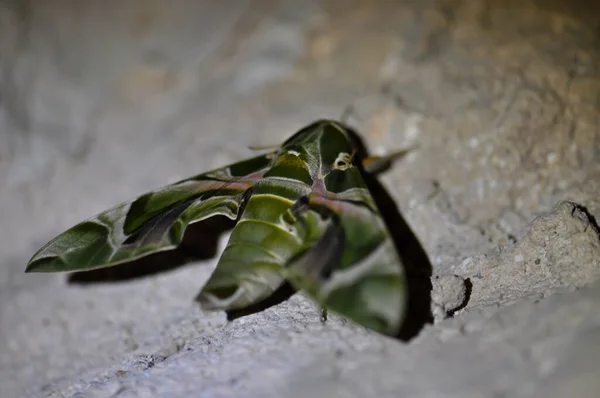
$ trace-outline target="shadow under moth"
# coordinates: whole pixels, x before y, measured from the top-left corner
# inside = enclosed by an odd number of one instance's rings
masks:
[[[224,310],[231,314],[265,303],[284,285],[303,291],[324,309],[333,311],[366,327],[387,335],[395,335],[402,325],[406,310],[407,288],[404,268],[385,222],[365,181],[365,173],[374,174],[386,168],[394,158],[404,155],[407,151],[399,151],[384,157],[365,157],[350,130],[341,123],[330,120],[319,120],[305,127],[290,137],[276,150],[180,181],[121,204],[73,227],[43,246],[28,263],[26,272],[87,271],[118,265],[126,266],[136,260],[152,254],[176,249],[181,243],[187,227],[216,216],[223,216],[236,222],[231,235],[214,271],[196,299],[205,310]]]

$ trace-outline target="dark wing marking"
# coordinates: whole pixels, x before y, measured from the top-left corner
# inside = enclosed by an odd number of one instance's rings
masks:
[[[107,267],[132,261],[153,253],[174,249],[181,243],[185,229],[189,225],[217,215],[221,215],[235,220],[244,199],[244,194],[254,183],[260,179],[270,164],[270,155],[266,154],[190,178],[143,195],[132,201],[123,203],[73,227],[46,244],[29,261],[26,272],[81,271]]]

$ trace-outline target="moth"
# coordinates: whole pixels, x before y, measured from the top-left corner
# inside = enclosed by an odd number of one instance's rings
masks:
[[[402,150],[383,157],[363,157],[351,130],[342,123],[331,120],[319,120],[298,131],[275,150],[183,180],[125,202],[73,227],[52,240],[35,253],[27,265],[26,272],[84,271],[127,264],[154,253],[177,249],[188,226],[216,216],[223,216],[236,222],[215,269],[196,299],[204,310],[223,310],[232,313],[265,303],[285,284],[304,292],[321,306],[366,327],[386,335],[395,335],[402,325],[407,303],[407,288],[404,268],[385,222],[365,182],[365,174],[379,172],[395,158],[407,152]]]

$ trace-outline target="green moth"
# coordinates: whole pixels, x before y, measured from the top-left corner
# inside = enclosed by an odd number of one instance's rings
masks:
[[[380,158],[362,158],[357,143],[348,128],[335,120],[319,120],[298,131],[274,151],[183,180],[119,205],[73,227],[46,244],[29,261],[26,272],[85,271],[128,263],[154,253],[176,249],[181,243],[187,226],[217,216],[224,216],[237,222],[214,271],[196,299],[204,309],[238,312],[267,301],[285,283],[305,292],[321,306],[381,333],[395,335],[401,327],[406,309],[407,293],[404,270],[383,218],[365,182],[364,174],[378,172],[394,158],[407,152],[403,151]]]

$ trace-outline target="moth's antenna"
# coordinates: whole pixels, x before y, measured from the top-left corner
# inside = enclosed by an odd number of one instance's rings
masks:
[[[258,151],[263,150],[276,149],[280,147],[282,145],[280,144],[274,144],[270,145],[258,145],[248,146],[248,149]]]
[[[350,117],[354,112],[354,105],[353,103],[345,107],[340,118],[340,122],[343,124],[347,124],[348,120]]]

